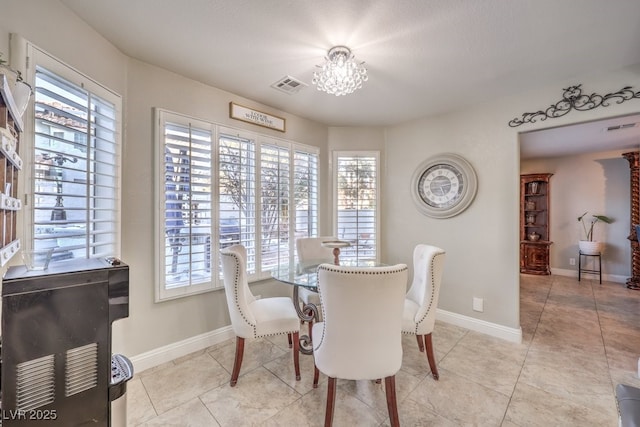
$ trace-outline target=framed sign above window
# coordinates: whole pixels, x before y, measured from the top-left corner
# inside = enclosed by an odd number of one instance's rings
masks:
[[[285,119],[280,117],[262,112],[230,102],[229,106],[230,118],[254,124],[268,128],[277,130],[281,132],[285,132]]]

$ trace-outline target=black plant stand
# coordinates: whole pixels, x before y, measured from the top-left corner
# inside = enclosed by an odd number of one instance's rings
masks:
[[[601,253],[591,254],[584,253],[581,251],[579,251],[579,258],[578,279],[580,282],[582,273],[591,274],[597,274],[599,277],[599,283],[602,284],[602,272],[601,257]],[[582,268],[582,257],[597,257],[598,261],[598,268],[596,271],[595,267],[592,269]]]

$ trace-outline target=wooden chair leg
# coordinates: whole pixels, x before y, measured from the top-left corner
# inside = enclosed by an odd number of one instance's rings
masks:
[[[390,425],[393,427],[400,427],[396,396],[395,383],[395,376],[385,377],[385,381],[386,397],[388,410],[390,421]]]
[[[292,337],[291,333],[286,334],[288,335],[288,344],[289,348],[292,348]]]
[[[299,332],[295,332],[294,334],[293,332],[293,353],[294,367],[296,376],[296,380],[300,380],[301,376],[300,375],[299,354],[300,354],[299,343]]]
[[[236,385],[240,370],[242,362],[244,349],[244,342],[245,342],[244,338],[236,337],[236,341],[235,358],[230,382],[230,386],[233,387]]]
[[[428,360],[432,375],[435,380],[439,380],[439,376],[435,360],[433,347],[432,340],[432,334],[430,333],[425,336],[426,347],[426,351]]]
[[[424,351],[424,345],[422,335],[416,335],[417,343],[418,343],[419,351],[422,352]]]
[[[325,427],[329,427],[332,426],[333,419],[333,415],[335,403],[336,387],[336,382],[337,382],[336,378],[329,377],[328,382],[328,387],[327,402],[325,416]]]
[[[313,388],[317,388],[318,386],[319,376],[319,372],[318,368],[314,366],[314,373],[313,384]]]

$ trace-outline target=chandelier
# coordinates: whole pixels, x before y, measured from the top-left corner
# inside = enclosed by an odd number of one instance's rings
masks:
[[[358,62],[355,58],[350,49],[344,46],[335,46],[329,50],[323,65],[317,65],[321,70],[314,72],[312,82],[321,91],[338,96],[349,94],[362,87],[363,82],[367,81],[368,77],[366,68],[363,66],[364,62]]]

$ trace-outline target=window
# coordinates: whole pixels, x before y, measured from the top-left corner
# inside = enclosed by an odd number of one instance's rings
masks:
[[[31,155],[33,160],[32,183],[33,200],[30,206],[28,224],[31,246],[35,249],[54,248],[51,263],[72,259],[85,259],[119,254],[119,211],[121,98],[31,46],[36,65],[34,79],[35,94],[34,137]]]
[[[211,283],[211,251],[212,219],[211,215],[212,197],[212,130],[191,122],[181,123],[166,120],[164,124],[164,154],[162,171],[164,171],[164,212],[163,219],[165,288],[169,290],[187,287],[198,288],[201,283]]]
[[[295,212],[295,237],[313,237],[318,235],[318,155],[296,149],[294,152],[294,202],[296,207]]]
[[[162,110],[157,110],[160,140],[157,160],[162,176],[158,176],[158,236],[162,244],[158,256],[160,283],[157,299],[161,300],[211,290],[222,286],[218,249],[235,244],[243,244],[247,249],[247,266],[250,281],[269,277],[271,269],[280,263],[289,262],[295,252],[295,236],[317,232],[317,172],[318,150],[286,141],[267,138],[257,134],[219,126]]]
[[[256,212],[257,200],[256,187],[257,183],[256,166],[256,142],[252,137],[236,135],[232,135],[230,130],[225,129],[219,136],[219,163],[220,175],[219,190],[220,246],[222,247],[234,244],[243,244],[247,250],[247,268],[250,275],[256,273],[256,259],[255,255],[256,243]]]
[[[379,157],[378,153],[362,152],[349,153],[345,152],[335,152],[334,157],[335,172],[334,177],[334,198],[336,206],[335,215],[337,238],[351,242],[352,246],[341,250],[341,259],[368,260],[378,260],[378,213],[379,185],[378,181]]]
[[[271,143],[265,143],[261,145],[260,185],[261,193],[261,258],[263,270],[269,270],[279,264],[288,262],[290,258],[291,241],[296,240],[292,233],[293,225],[291,221],[292,215],[290,215],[292,186],[291,151],[289,147],[284,147]]]

